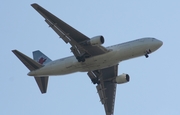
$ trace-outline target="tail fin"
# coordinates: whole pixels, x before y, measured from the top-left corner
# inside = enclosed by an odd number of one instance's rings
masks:
[[[32,71],[40,68],[44,66],[30,58],[22,53],[16,50],[12,50],[12,51],[21,61],[30,71]],[[48,80],[49,76],[38,77],[34,76],[35,79],[41,92],[42,93],[46,93],[47,89]]]
[[[37,62],[43,65],[46,65],[47,63],[53,61],[50,59],[44,54],[40,51],[38,50],[35,51],[33,51],[33,59]]]

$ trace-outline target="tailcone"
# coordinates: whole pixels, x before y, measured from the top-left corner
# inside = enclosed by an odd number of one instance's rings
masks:
[[[35,76],[35,72],[33,71],[31,71],[26,75],[31,76]]]

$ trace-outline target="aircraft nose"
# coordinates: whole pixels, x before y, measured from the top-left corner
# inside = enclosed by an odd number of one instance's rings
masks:
[[[156,40],[156,43],[160,48],[163,44],[164,43],[160,40]]]
[[[163,44],[163,42],[161,40],[155,39],[153,43],[157,49],[161,47]]]
[[[157,41],[160,43],[158,43],[161,47],[163,44],[164,43],[160,40]]]

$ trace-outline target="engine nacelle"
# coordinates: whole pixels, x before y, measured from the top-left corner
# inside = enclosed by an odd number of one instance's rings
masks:
[[[116,77],[115,80],[116,83],[119,84],[125,83],[130,81],[130,76],[127,74],[123,73],[123,74]]]
[[[104,43],[104,37],[102,36],[96,36],[87,41],[87,44],[90,45],[94,46],[98,46]]]

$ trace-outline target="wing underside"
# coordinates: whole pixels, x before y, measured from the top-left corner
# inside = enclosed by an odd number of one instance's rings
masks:
[[[45,21],[49,26],[50,27],[65,41],[63,42],[70,43],[72,47],[71,46],[71,51],[73,52],[76,57],[86,53],[90,58],[90,56],[94,56],[102,54],[108,51],[103,47],[101,46],[92,46],[82,45],[82,42],[90,40],[90,38],[86,36],[66,23],[48,11],[39,5],[35,3],[31,5],[33,8],[45,18]]]
[[[99,80],[100,81],[96,83],[98,84],[96,87],[98,93],[100,98],[101,103],[103,104],[106,112],[106,115],[113,115],[114,111],[115,98],[116,92],[116,83],[112,82],[113,80],[117,75],[117,73],[118,65],[117,65],[115,66],[114,66],[107,68],[96,71],[92,71],[88,72],[88,74],[92,81],[93,81],[93,79]],[[94,78],[93,76],[94,74]]]

